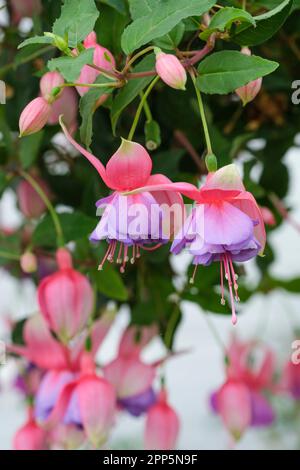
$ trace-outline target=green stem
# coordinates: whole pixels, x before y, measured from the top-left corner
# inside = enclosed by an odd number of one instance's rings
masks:
[[[148,104],[147,99],[145,99],[143,105],[144,111],[146,116],[147,122],[151,122],[152,120],[152,114],[150,108]],[[140,94],[141,99],[143,99],[144,94],[142,91]]]
[[[208,127],[203,103],[202,99],[201,94],[198,88],[197,88],[195,76],[192,73],[191,76],[194,86],[197,98],[200,114],[203,127],[204,134],[207,148],[207,153],[209,154],[213,154],[211,142]]]
[[[166,346],[169,350],[171,350],[172,342],[177,323],[180,317],[181,312],[178,304],[175,304],[174,309],[170,318],[169,322],[168,322],[164,338],[164,342]]]
[[[16,254],[12,253],[11,253],[0,251],[0,258],[2,258],[14,260],[19,260],[20,258],[20,256]]]
[[[153,50],[155,46],[149,46],[144,49],[140,51],[131,58],[126,64],[122,72],[122,74],[126,74],[126,73],[130,68],[133,63],[140,57],[145,54]]]
[[[17,63],[13,62],[7,64],[1,68],[0,69],[0,77],[1,77],[10,70],[13,69],[17,69],[19,66],[31,61],[32,60],[49,51],[53,49],[53,48],[52,44],[51,46],[47,46],[33,53],[25,58],[21,60]]]
[[[70,87],[81,87],[98,88],[115,87],[119,87],[121,83],[117,82],[112,82],[114,83],[103,83],[99,84],[95,83],[66,83],[62,84],[59,88]]]
[[[32,176],[25,172],[21,170],[19,173],[23,178],[27,180],[29,184],[30,184],[40,197],[46,206],[49,212],[53,222],[55,229],[57,237],[57,245],[60,247],[65,245],[63,233],[61,225],[57,214],[54,208],[49,199],[41,187]]]
[[[159,79],[159,76],[156,76],[152,81],[145,92],[141,100],[137,109],[135,117],[132,126],[128,135],[128,138],[129,142],[133,138],[138,122],[141,112],[144,106],[144,104],[151,91]]]

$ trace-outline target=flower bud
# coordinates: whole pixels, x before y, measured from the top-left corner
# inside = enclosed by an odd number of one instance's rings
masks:
[[[72,267],[72,259],[70,254],[65,248],[60,248],[57,252],[56,256],[59,269],[56,273],[50,275],[43,279],[38,288],[38,299],[41,311],[50,328],[58,335],[61,341],[66,342],[82,331],[93,309],[93,290],[87,278]]]
[[[185,86],[187,78],[185,69],[175,55],[163,53],[160,49],[155,50],[156,56],[156,72],[165,83],[174,89],[178,89],[185,90]]]
[[[27,252],[23,254],[22,254],[20,259],[20,263],[22,270],[26,273],[32,273],[36,271],[37,269],[37,260],[36,256],[32,253],[31,252]]]
[[[264,222],[267,225],[272,226],[276,225],[276,220],[273,213],[272,212],[268,207],[262,206],[260,208]]]
[[[28,421],[16,432],[13,441],[13,448],[16,450],[46,450],[46,431],[38,426],[35,421],[32,415],[32,411],[30,409]]]
[[[146,121],[144,129],[145,134],[146,148],[151,151],[156,149],[160,146],[161,142],[160,128],[158,123],[153,120],[149,120],[151,121]]]
[[[165,391],[162,391],[157,403],[151,407],[146,418],[145,437],[145,448],[153,450],[172,450],[175,448],[180,426],[179,419],[175,411],[167,402]]]
[[[23,110],[20,116],[19,123],[20,137],[32,134],[42,129],[46,124],[51,112],[51,107],[49,103],[42,97],[38,97],[31,101]]]
[[[217,171],[217,159],[215,155],[213,154],[208,154],[207,156],[206,154],[205,161],[208,172],[213,172]]]
[[[17,195],[19,207],[24,216],[28,218],[37,218],[41,216],[45,211],[46,207],[44,202],[39,195],[27,180],[22,180],[19,184],[17,188]],[[47,196],[49,199],[50,195],[50,190],[45,182],[40,178],[36,177],[34,178],[39,185]]]
[[[259,92],[261,88],[262,82],[262,78],[257,78],[259,79],[254,80],[243,86],[235,90],[235,92],[239,97],[242,101],[243,105],[244,106],[255,98]],[[241,53],[250,56],[251,52],[249,48],[245,47],[241,48]]]
[[[58,98],[59,93],[57,94],[53,94],[53,90],[56,91],[55,89],[60,87],[64,82],[62,75],[55,71],[53,72],[48,72],[41,78],[40,83],[40,89],[42,96],[46,100],[50,103],[51,103],[56,99]]]

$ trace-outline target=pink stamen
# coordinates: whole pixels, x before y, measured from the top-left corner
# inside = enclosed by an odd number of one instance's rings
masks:
[[[109,256],[112,248],[112,246],[110,243],[109,246],[101,262],[98,267],[98,270],[102,270],[103,268],[103,266],[105,262]]]
[[[232,313],[232,322],[234,326],[237,322],[237,318],[235,308],[234,298],[233,294],[233,290],[232,288],[233,284],[231,278],[227,254],[225,254],[224,257],[224,264],[226,276],[225,276],[228,281],[229,290],[230,294],[231,303]]]
[[[122,253],[123,243],[120,243],[119,252],[118,251],[117,261],[116,259],[117,264],[121,264],[122,260]]]
[[[229,262],[232,276],[233,280],[233,284],[235,292],[235,299],[238,303],[240,299],[239,300],[238,289],[238,285],[236,281],[237,279],[237,275],[235,273],[234,268],[231,257],[229,257]]]
[[[114,259],[115,252],[117,244],[116,240],[115,242],[114,240],[112,243],[112,249],[110,255],[108,257],[108,261],[112,263],[113,263]]]
[[[136,245],[136,258],[140,258],[141,254],[140,253],[140,249],[139,245]]]
[[[125,272],[126,262],[127,264],[128,258],[128,245],[124,245],[124,252],[123,259],[123,263],[120,269],[120,272],[123,273]]]
[[[192,276],[189,281],[191,283],[189,284],[194,284],[195,278],[197,272],[198,266],[198,264],[196,264],[194,268],[194,270]]]
[[[141,246],[141,250],[142,249],[146,251],[153,251],[161,247],[163,245],[160,243],[152,247]]]
[[[132,257],[130,261],[132,265],[133,263],[134,265],[135,259],[135,253],[136,249],[135,245],[133,245],[132,250]]]
[[[224,280],[223,265],[223,261],[221,258],[220,265],[220,269],[221,285],[221,305],[225,305],[224,290]]]

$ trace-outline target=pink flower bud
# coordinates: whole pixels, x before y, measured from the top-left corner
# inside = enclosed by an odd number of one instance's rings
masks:
[[[102,68],[108,71],[112,71],[115,66],[115,60],[113,56],[109,50],[102,46],[97,43],[97,38],[95,32],[91,32],[85,39],[83,43],[85,48],[94,48],[93,63],[97,66]],[[79,83],[87,83],[89,84],[94,83],[97,77],[101,72],[85,64],[82,69],[79,77],[76,81]],[[82,96],[89,91],[88,87],[77,86],[76,88],[81,97]],[[107,97],[107,95],[103,95],[101,101],[103,103]]]
[[[273,213],[272,212],[268,207],[262,206],[260,208],[264,222],[267,225],[273,226],[276,225],[276,220]]]
[[[156,404],[151,407],[146,418],[145,433],[144,442],[145,440],[145,448],[151,450],[171,450],[175,449],[180,425],[178,416],[174,410],[167,402],[165,391],[162,391]]]
[[[77,271],[73,269],[71,255],[66,249],[62,248],[57,251],[57,261],[59,268],[57,272],[44,278],[38,288],[38,299],[41,311],[50,328],[58,335],[62,342],[66,342],[82,331],[93,309],[93,291],[87,278]]]
[[[254,80],[243,86],[235,90],[235,93],[239,96],[242,101],[243,105],[244,106],[255,98],[259,92],[261,88],[262,82],[262,78],[257,78],[259,79]],[[241,48],[241,53],[250,56],[251,52],[249,48],[245,47]]]
[[[49,102],[51,102],[55,100],[55,98],[51,93],[54,88],[59,87],[64,83],[64,80],[62,76],[58,72],[54,71],[55,72],[48,72],[41,78],[40,83],[40,90],[43,98],[44,98]]]
[[[31,252],[27,252],[22,255],[21,254],[20,263],[22,270],[26,273],[32,273],[36,271],[37,269],[37,260],[36,256],[32,253]]]
[[[217,395],[217,407],[225,426],[236,441],[239,440],[247,428],[251,423],[252,416],[251,415],[251,397],[249,389],[244,383],[236,381],[229,380],[222,386]]]
[[[71,88],[65,88],[59,95],[58,99],[53,102],[51,106],[51,112],[50,116],[48,120],[48,124],[53,125],[58,124],[60,115],[63,115],[63,120],[68,126],[72,135],[77,129],[77,125],[78,103],[77,94],[75,90]]]
[[[46,450],[46,432],[41,428],[37,425],[32,415],[32,411],[30,409],[28,421],[16,432],[13,441],[13,448],[16,450]]]
[[[185,90],[185,86],[187,78],[185,69],[184,68],[176,56],[171,54],[167,54],[160,51],[156,53],[156,72],[165,83],[174,89],[178,89]]]
[[[49,103],[42,97],[38,97],[31,101],[23,110],[20,116],[19,123],[20,137],[32,134],[42,129],[46,124],[51,112],[51,107]]]
[[[21,211],[25,217],[30,218],[37,218],[41,216],[45,211],[46,207],[44,202],[35,190],[30,184],[27,180],[22,180],[19,184],[17,188],[17,193],[18,203]],[[39,185],[44,191],[48,198],[52,196],[51,195],[48,185],[41,178],[35,177],[35,179]]]

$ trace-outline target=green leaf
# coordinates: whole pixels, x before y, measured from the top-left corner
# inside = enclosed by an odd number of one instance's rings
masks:
[[[125,108],[136,98],[139,94],[150,82],[154,78],[151,76],[149,77],[144,77],[140,79],[133,79],[129,81],[126,85],[119,93],[116,97],[113,102],[111,113],[111,117],[113,132],[115,132],[117,123],[120,115]],[[133,70],[133,72],[142,72],[150,70],[154,68],[155,62],[154,54],[150,54],[143,59]]]
[[[128,292],[125,286],[122,278],[120,274],[116,271],[114,267],[108,263],[105,263],[103,270],[99,271],[93,271],[91,276],[95,279],[98,291],[108,297],[117,300],[122,301],[126,301],[128,298]]]
[[[65,240],[66,243],[77,240],[84,237],[88,237],[96,225],[95,219],[87,216],[79,212],[74,212],[72,213],[63,213],[58,215],[62,228]],[[39,223],[35,229],[32,238],[33,245],[44,246],[56,246],[56,235],[51,217],[47,214]]]
[[[183,37],[185,29],[185,26],[183,22],[180,22],[167,34],[155,40],[154,43],[157,46],[163,49],[170,50],[174,50],[178,45],[181,41]]]
[[[52,44],[53,42],[53,38],[46,36],[33,36],[35,37],[28,38],[22,42],[18,45],[18,49],[20,49],[26,46],[36,44]]]
[[[151,11],[133,21],[125,30],[122,37],[122,47],[125,53],[129,54],[143,45],[166,34],[174,28],[182,19],[195,15],[200,15],[211,8],[215,2],[212,0],[202,0],[202,3],[197,0],[181,0],[179,8],[178,0],[160,0],[155,3],[151,2],[147,11],[150,9]]]
[[[128,0],[129,2],[129,7],[132,19],[135,20],[138,18],[145,16],[152,12],[157,6],[160,1],[161,0]]]
[[[80,74],[81,70],[83,66],[89,63],[93,63],[93,58],[94,48],[88,48],[82,52],[79,56],[75,57],[66,57],[66,56],[53,59],[48,62],[48,67],[50,71],[58,70],[68,82],[75,82],[78,78]]]
[[[213,32],[218,31],[224,32],[226,30],[230,30],[231,26],[236,22],[249,24],[255,26],[255,19],[246,11],[241,9],[230,7],[225,7],[217,12],[212,18],[208,28],[200,34],[200,39],[206,40]]]
[[[80,103],[80,112],[82,119],[82,123],[80,129],[80,134],[82,142],[88,147],[90,146],[92,140],[93,128],[93,115],[95,111],[96,107],[97,100],[102,96],[110,93],[113,91],[113,87],[104,87],[102,88],[95,88],[91,89],[81,98]],[[99,74],[95,82],[100,84],[111,83],[111,80]]]
[[[101,18],[96,24],[95,30],[99,39],[99,43],[103,46],[107,48],[116,56],[122,52],[121,47],[121,37],[126,25],[128,24],[129,18],[128,16],[120,13],[116,10],[107,6],[103,5],[101,9]]]
[[[99,12],[95,4],[94,0],[86,0],[82,1],[74,0],[65,0],[61,10],[61,15],[55,22],[53,26],[53,33],[62,37],[68,36],[68,45],[72,48],[76,47],[93,29],[96,21],[99,15]]]
[[[125,15],[127,14],[127,10],[125,0],[100,0],[101,3],[110,7],[114,9],[119,13],[123,15]],[[102,15],[102,11],[101,9],[101,13]]]
[[[22,167],[27,170],[36,160],[38,156],[44,135],[44,131],[42,129],[41,131],[31,135],[23,137],[20,141],[20,146],[19,155]]]
[[[2,171],[0,171],[0,196],[5,189],[8,182],[7,181],[6,174]]]
[[[264,14],[254,17],[256,23],[256,27],[245,27],[243,24],[231,38],[236,42],[241,45],[251,46],[258,45],[266,41],[274,35],[281,27],[291,11],[293,0],[284,0],[280,5]]]
[[[279,64],[253,55],[249,56],[236,51],[223,51],[212,54],[204,59],[198,66],[199,75],[197,79],[197,85],[200,91],[209,94],[227,94],[257,78],[262,77],[272,72],[277,68]]]

